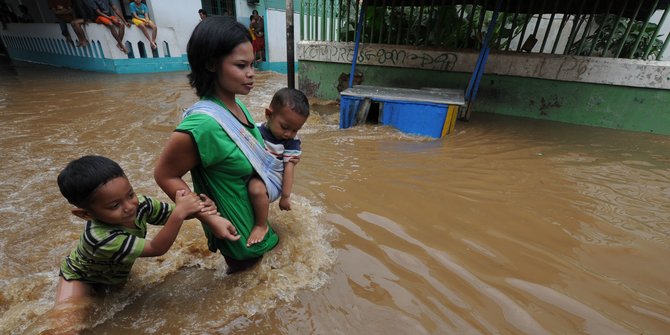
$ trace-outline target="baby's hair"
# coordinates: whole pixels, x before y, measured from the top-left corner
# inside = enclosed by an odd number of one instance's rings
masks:
[[[110,159],[102,156],[96,156],[88,155],[72,161],[62,170],[58,176],[57,180],[60,191],[65,198],[72,204],[80,208],[89,208],[91,197],[98,188],[114,178],[121,177],[125,177],[124,171],[117,163]]]
[[[270,103],[270,107],[273,111],[277,111],[286,106],[300,115],[305,117],[309,117],[310,113],[309,108],[309,104],[308,99],[302,91],[286,87],[277,91],[274,95]]]
[[[222,58],[232,53],[233,49],[243,43],[252,41],[251,35],[246,27],[231,17],[222,17],[216,16],[201,21],[195,28],[191,36],[187,45],[187,53],[191,72],[188,76],[190,85],[196,90],[196,93],[199,97],[212,96],[216,87],[217,77],[216,69]]]

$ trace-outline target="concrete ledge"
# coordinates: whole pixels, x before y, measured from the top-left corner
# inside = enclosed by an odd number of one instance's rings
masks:
[[[484,73],[510,76],[622,86],[664,89],[670,89],[670,61],[646,61],[638,60],[560,55],[491,51]],[[357,64],[390,67],[410,68],[446,72],[463,72],[470,73],[474,70],[478,56],[477,52],[460,50],[454,51],[379,44],[360,44]],[[351,64],[354,47],[354,43],[301,41],[298,45],[297,59],[309,61]]]

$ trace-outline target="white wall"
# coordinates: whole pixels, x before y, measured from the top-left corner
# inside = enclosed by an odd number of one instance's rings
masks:
[[[8,30],[0,30],[0,35],[7,37],[16,37],[26,40],[40,41],[42,39],[49,40],[64,40],[58,24],[50,23],[36,23],[32,24],[9,24]],[[85,27],[86,36],[93,46],[100,42],[100,47],[107,59],[126,59],[129,57],[116,47],[117,42],[112,36],[107,28],[99,24],[90,24]],[[159,34],[157,40],[159,57],[165,57],[165,44],[170,45],[170,55],[177,58],[186,52],[177,45],[175,30],[170,27],[159,27]],[[149,46],[149,42],[138,27],[133,26],[125,31],[124,40],[131,43],[134,55],[137,59],[141,56],[138,47],[138,41],[144,44],[146,53],[151,56],[151,51]],[[94,53],[88,48],[67,48],[72,52],[84,57],[89,56]],[[47,41],[41,41],[45,45],[46,51],[55,54],[60,53],[58,48],[54,49]],[[77,40],[77,37],[69,24],[67,26],[73,39]],[[33,51],[44,51],[33,45],[30,49]]]
[[[235,4],[236,13],[236,20],[241,23],[248,27],[250,23],[249,17],[250,17],[254,9],[258,11],[261,16],[265,18],[264,9],[260,6],[250,6],[246,0],[237,0]]]
[[[286,45],[286,14],[285,10],[268,9],[267,16],[265,19],[266,29],[266,50],[268,50],[268,62],[286,62],[287,60],[286,54],[287,50]],[[294,49],[297,57],[297,46],[300,36],[300,15],[294,12]]]
[[[176,35],[178,44],[181,50],[185,53],[187,44],[193,30],[200,20],[198,11],[201,7],[201,2],[192,0],[147,0],[147,5],[152,11],[154,16],[153,19],[159,27],[172,27]],[[159,39],[162,32],[160,28],[158,34]]]

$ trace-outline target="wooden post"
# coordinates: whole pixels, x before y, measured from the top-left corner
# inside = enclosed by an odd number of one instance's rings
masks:
[[[294,89],[295,87],[295,76],[294,53],[294,13],[293,0],[286,0],[286,29],[287,57],[287,71],[288,87]]]

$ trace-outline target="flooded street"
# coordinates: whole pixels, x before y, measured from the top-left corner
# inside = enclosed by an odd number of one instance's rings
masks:
[[[257,267],[240,274],[226,275],[223,256],[210,253],[198,221],[187,221],[169,252],[160,258],[139,258],[124,289],[99,298],[84,334],[622,334],[669,334],[670,324],[670,137],[475,113],[469,123],[457,122],[455,132],[440,141],[405,135],[389,127],[369,126],[338,130],[338,106],[321,102],[312,105],[312,114],[301,132],[304,156],[296,169],[292,212],[280,212],[276,203],[271,206],[271,221],[282,241]],[[71,160],[87,154],[107,155],[121,164],[137,192],[168,200],[153,180],[153,168],[163,146],[179,120],[180,112],[198,99],[187,84],[186,72],[133,75],[100,74],[23,64],[15,66],[0,62],[1,166],[4,176],[0,182],[0,334],[33,334],[53,326],[45,317],[53,304],[59,264],[77,242],[84,222],[72,215],[56,184],[57,173]],[[285,86],[286,76],[260,71],[252,94],[241,97],[258,122],[264,119],[263,110],[276,90]],[[159,230],[150,228],[149,237]]]

